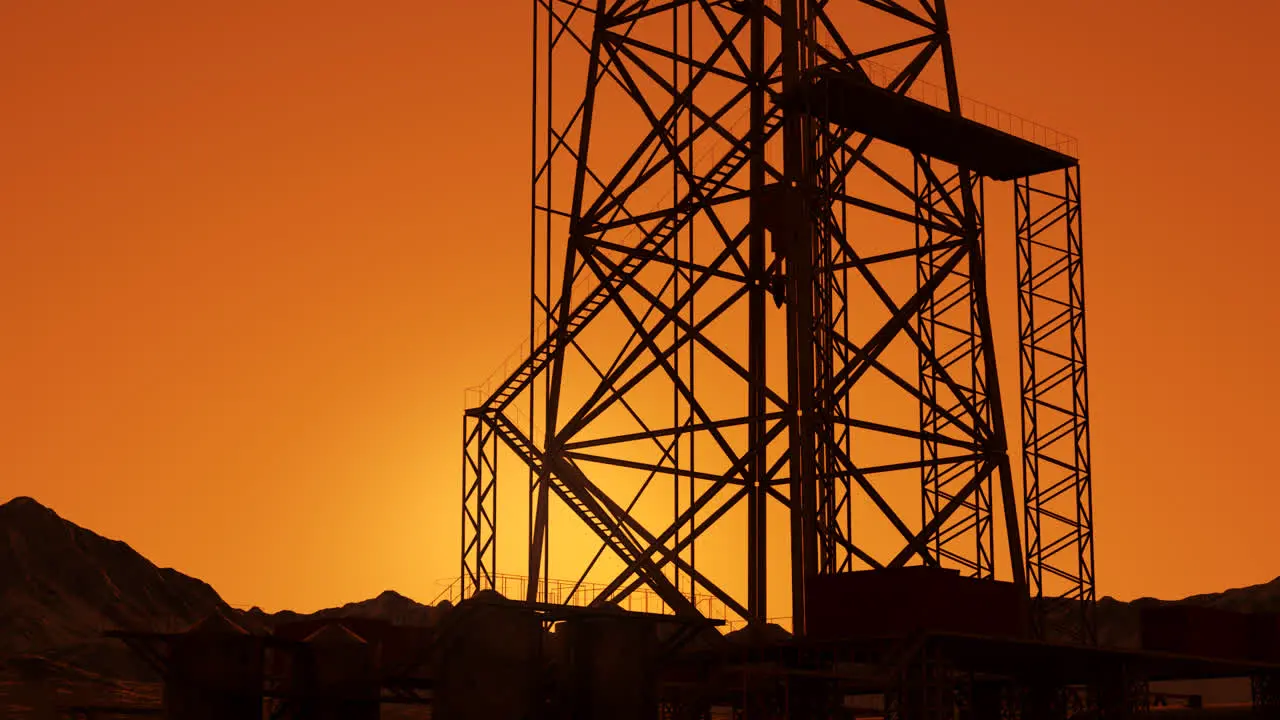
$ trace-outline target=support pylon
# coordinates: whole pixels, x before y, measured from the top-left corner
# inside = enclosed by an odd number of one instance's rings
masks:
[[[589,599],[562,595],[557,602],[612,602],[645,587],[674,614],[703,614],[705,595],[734,618],[754,623],[789,614],[794,633],[805,634],[805,582],[814,574],[918,564],[947,567],[981,578],[995,578],[995,529],[1008,545],[1012,580],[1025,584],[1025,565],[988,303],[983,218],[984,179],[1009,180],[1075,166],[1069,154],[965,118],[943,0],[830,4],[813,0],[743,0],[725,3],[598,0],[584,3],[535,3],[535,77],[530,346],[523,359],[485,388],[468,416],[485,425],[530,473],[529,600],[546,599],[546,574],[604,581]],[[779,612],[768,590],[785,576],[790,606]],[[767,539],[789,539],[789,558],[770,557]],[[713,561],[699,561],[699,548],[711,546]],[[995,491],[1002,497],[1002,516],[992,511]]]

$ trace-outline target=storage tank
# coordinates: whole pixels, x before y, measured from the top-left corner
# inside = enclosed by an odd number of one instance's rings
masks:
[[[263,639],[254,636],[220,613],[214,613],[171,641],[170,672],[164,687],[163,702],[166,717],[176,720],[261,720],[263,709]]]
[[[386,637],[396,630],[387,620],[345,617],[341,618],[312,618],[281,624],[272,633],[281,643],[270,656],[269,672],[283,680],[282,690],[297,701],[307,717],[328,718],[374,719],[378,717],[383,676],[382,660]]]
[[[531,610],[492,591],[484,591],[458,604],[442,622],[432,720],[522,720],[530,715],[535,703],[540,699],[543,662],[540,618]]]
[[[627,616],[619,611],[614,616],[590,616],[568,619],[559,626],[558,634],[563,633],[562,697],[567,701],[567,715],[574,720],[649,720],[657,715],[657,686],[653,663],[657,641],[656,627],[651,621]]]
[[[329,622],[305,638],[311,666],[309,697],[304,704],[307,708],[306,716],[318,720],[378,720],[380,713],[381,680],[379,676],[377,645],[367,641],[341,622]]]

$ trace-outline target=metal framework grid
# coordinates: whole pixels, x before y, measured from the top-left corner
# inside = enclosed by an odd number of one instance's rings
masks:
[[[979,471],[977,460],[946,465],[938,462],[944,455],[946,447],[940,440],[948,424],[947,415],[965,411],[958,401],[946,409],[947,413],[938,411],[939,386],[947,383],[948,375],[960,383],[960,395],[981,421],[989,425],[991,418],[985,379],[982,336],[976,322],[978,297],[973,280],[963,267],[952,271],[948,282],[929,298],[918,318],[919,333],[924,341],[936,347],[943,372],[935,369],[922,355],[919,371],[920,390],[931,401],[920,403],[920,427],[925,434],[921,442],[921,457],[933,462],[923,467],[925,521],[934,516],[964,487],[965,481]],[[990,482],[983,482],[961,506],[961,510],[934,536],[933,551],[938,558],[946,558],[977,578],[994,578],[994,531]],[[957,239],[953,237],[938,239],[935,229],[923,221],[926,206],[931,214],[941,212],[944,194],[934,191],[923,166],[917,166],[915,183],[923,203],[918,214],[918,247],[925,250],[918,264],[918,284],[923,287],[939,269],[941,253],[926,251]],[[983,215],[984,183],[979,179],[976,190],[979,223]],[[943,182],[945,188],[955,188],[964,178],[957,172]],[[976,253],[985,254],[983,224],[979,224]],[[962,552],[953,551],[962,537],[972,538]]]
[[[996,373],[985,274],[981,177],[968,168],[886,142],[839,117],[812,80],[819,75],[866,83],[905,99],[938,78],[943,112],[962,117],[944,1],[861,0],[847,6],[897,23],[898,30],[853,43],[823,0],[716,1],[598,0],[584,4],[534,0],[530,343],[521,360],[481,391],[465,417],[462,595],[493,586],[498,439],[529,470],[529,600],[537,600],[550,572],[552,500],[592,532],[600,546],[576,577],[611,576],[592,601],[609,602],[647,586],[676,614],[693,614],[695,593],[708,593],[748,623],[769,620],[767,591],[780,572],[765,552],[780,528],[789,540],[792,630],[803,635],[804,585],[808,575],[920,562],[994,578],[993,482],[998,482],[1014,581],[1056,567],[1052,553],[1024,557]],[[697,564],[695,548],[736,513],[744,527],[745,588]],[[1024,487],[1028,548],[1054,549],[1058,541],[1042,542],[1052,499],[1038,479]],[[1023,379],[1024,434],[1045,457],[1042,409],[1028,416],[1026,395],[1047,382]],[[1091,514],[1075,524],[1091,553],[1075,599],[1093,600]],[[1064,300],[1079,310],[1079,376],[1083,382],[1083,294]],[[891,392],[912,407],[910,414],[880,412]],[[1074,186],[1074,262],[1079,266],[1078,181]],[[915,476],[914,500],[900,493],[905,476]],[[1075,474],[1076,494],[1088,492],[1088,472]],[[1087,465],[1087,405],[1079,409]],[[1040,331],[1023,336],[1024,374],[1028,347]],[[1027,241],[1032,266],[1044,251]],[[656,520],[651,495],[669,516]],[[903,68],[884,75],[881,59]],[[885,451],[906,444],[910,455]],[[1038,574],[1032,592],[1046,592]]]
[[[463,519],[462,530],[462,585],[472,594],[478,589],[493,589],[495,580],[497,533],[497,438],[490,426],[471,415],[466,415],[463,424],[464,447],[463,451],[462,496]]]
[[[1014,187],[1017,256],[1024,495],[1026,500],[1027,570],[1032,597],[1041,602],[1034,616],[1041,636],[1079,642],[1096,642],[1092,487],[1089,435],[1079,166],[1049,176],[1016,180]]]

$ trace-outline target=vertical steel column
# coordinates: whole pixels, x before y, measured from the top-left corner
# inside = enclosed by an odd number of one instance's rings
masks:
[[[817,571],[816,489],[815,456],[817,448],[815,394],[813,267],[815,237],[814,218],[814,143],[813,120],[803,112],[787,112],[783,127],[784,181],[799,209],[788,213],[793,223],[777,249],[785,257],[786,271],[789,424],[791,544],[792,548],[792,632],[798,637],[805,636],[804,591],[807,576]],[[794,95],[803,92],[811,45],[811,0],[781,0],[781,62],[783,95]]]
[[[753,623],[767,620],[767,496],[766,379],[766,294],[769,278],[766,262],[766,227],[758,201],[749,209],[752,214],[748,247],[748,263],[751,285],[748,291],[748,419],[748,607]],[[755,0],[752,5],[749,43],[751,83],[749,106],[750,118],[749,183],[754,197],[759,198],[764,191],[766,179],[766,132],[765,123],[767,78],[765,68],[766,0]]]
[[[532,4],[533,13],[532,56],[532,87],[530,201],[530,309],[529,348],[537,347],[547,342],[553,327],[552,260],[553,250],[554,162],[557,152],[553,113],[555,24],[542,2],[534,0]],[[524,429],[528,437],[537,437],[536,417],[549,400],[550,387],[545,378],[532,380],[528,401],[528,424]],[[533,544],[536,522],[538,476],[530,466],[527,471],[528,492],[530,500],[528,518],[529,543]],[[542,533],[544,579],[549,569],[550,527],[548,519]],[[541,588],[541,600],[548,601],[548,585],[544,582]]]
[[[1027,575],[1035,604],[1034,629],[1042,637],[1096,643],[1093,520],[1086,358],[1084,277],[1079,166],[1058,174],[1015,180],[1021,398]]]
[[[989,306],[989,293],[986,272],[985,249],[983,245],[983,198],[973,190],[982,183],[967,168],[958,169],[965,221],[963,225],[968,235],[965,239],[969,242],[969,279],[974,289],[973,317],[978,333],[985,383],[983,397],[995,398],[995,402],[987,403],[985,411],[991,421],[983,451],[995,461],[1004,508],[1005,532],[1009,553],[1013,582],[1018,585],[1026,585],[1025,567],[1015,559],[1023,556],[1015,509],[1016,501],[1001,392]],[[945,0],[936,0],[939,45],[942,55],[950,112],[958,116],[963,115],[953,48]]]

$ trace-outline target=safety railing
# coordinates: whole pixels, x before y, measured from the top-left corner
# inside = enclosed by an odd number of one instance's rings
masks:
[[[603,584],[555,579],[544,579],[539,582],[538,601],[556,605],[583,607],[590,605],[607,586]],[[670,612],[664,601],[653,591],[646,589],[639,589],[613,604],[626,611],[662,614]],[[523,599],[528,596],[529,582],[528,576],[495,573],[493,589],[504,597],[511,599]],[[727,606],[711,595],[695,593],[691,600],[696,608],[707,618],[732,622]],[[432,604],[447,600],[454,605],[475,594],[475,585],[457,578],[450,581]]]
[[[583,582],[570,598],[574,582],[565,580],[552,580],[544,583],[546,588],[546,602],[553,604],[565,604],[577,607],[587,607],[604,588],[603,584]],[[723,634],[747,628],[748,621],[730,612],[722,602],[710,595],[696,594],[693,603],[706,618],[724,622],[719,628]],[[644,612],[662,614],[669,612],[664,602],[651,590],[638,590],[617,604],[623,609],[632,612]],[[494,590],[508,599],[525,599],[528,587],[528,577],[511,574],[497,574],[494,578]],[[435,605],[446,600],[455,605],[474,594],[474,587],[464,584],[460,578],[438,580],[442,590],[431,604]],[[769,617],[766,622],[790,631],[793,618],[789,616]],[[538,600],[542,601],[544,596],[539,592]]]
[[[1073,157],[1078,156],[1078,142],[1075,137],[972,98],[961,96],[960,101],[961,115],[968,119],[1039,145]],[[949,93],[945,87],[917,78],[903,94],[908,97],[939,109],[950,111]],[[860,65],[872,83],[880,87],[888,87],[901,70],[870,60],[862,60]],[[834,52],[839,52],[833,44],[824,41],[823,45]]]

